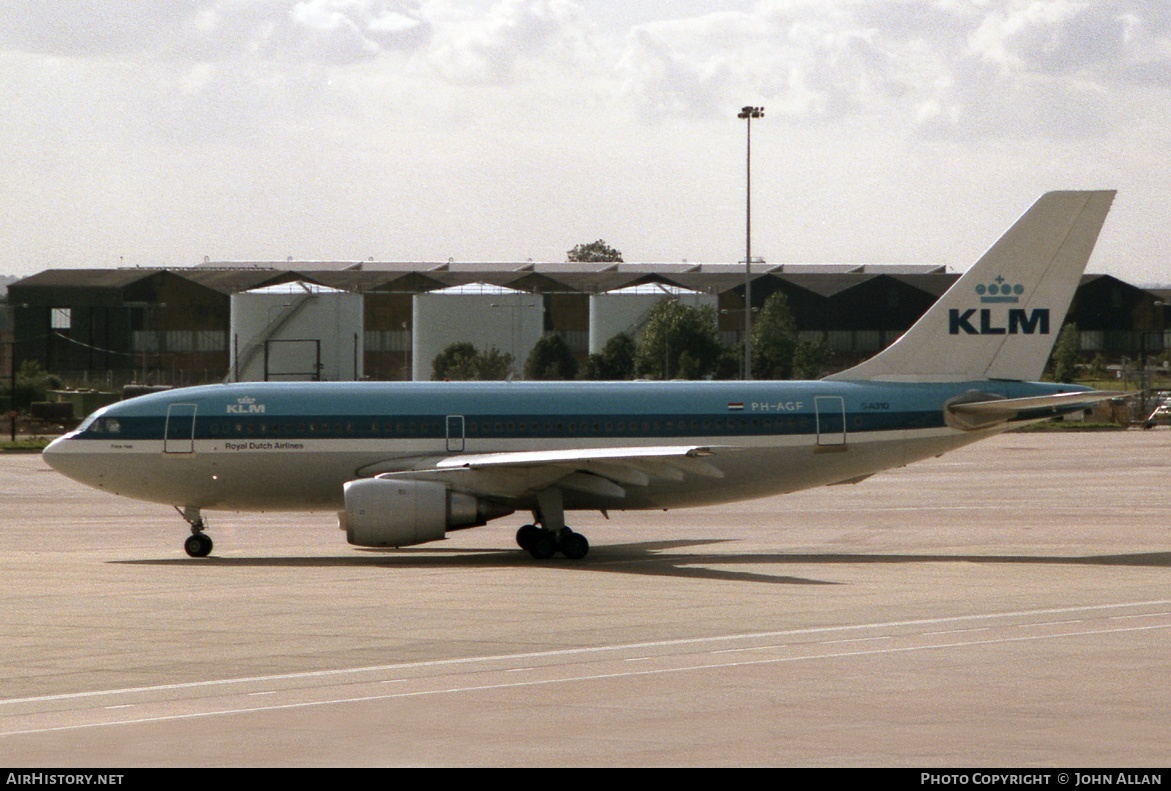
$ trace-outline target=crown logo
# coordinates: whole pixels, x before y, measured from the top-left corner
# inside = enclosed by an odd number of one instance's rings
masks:
[[[255,399],[247,396],[236,399],[238,404],[252,404],[257,403]]]
[[[974,288],[982,303],[1018,303],[1020,295],[1025,291],[1022,284],[1008,284],[1002,276],[998,276],[992,284],[979,284]]]

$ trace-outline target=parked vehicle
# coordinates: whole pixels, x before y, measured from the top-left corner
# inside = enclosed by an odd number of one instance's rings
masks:
[[[1154,402],[1156,405],[1153,410],[1146,418],[1143,423],[1143,429],[1149,429],[1157,425],[1171,425],[1171,393],[1162,391],[1154,394]]]

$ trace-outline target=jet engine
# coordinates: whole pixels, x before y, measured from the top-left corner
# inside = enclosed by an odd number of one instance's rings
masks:
[[[438,482],[373,478],[350,481],[344,484],[344,511],[339,512],[339,527],[346,531],[348,542],[356,546],[379,547],[403,547],[442,539],[448,530],[484,525],[492,519],[513,513],[514,509],[484,500],[468,494],[452,491]]]

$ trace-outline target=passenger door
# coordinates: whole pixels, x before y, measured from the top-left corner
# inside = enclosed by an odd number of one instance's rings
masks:
[[[194,452],[195,423],[197,408],[196,404],[170,404],[168,408],[165,427],[164,442],[164,454],[189,454]]]
[[[846,424],[844,398],[836,396],[820,396],[815,398],[815,405],[817,428],[817,446],[833,446],[844,447],[846,443]]]
[[[449,415],[446,419],[446,450],[453,452],[460,452],[464,451],[465,443],[465,425],[464,416],[460,415]]]

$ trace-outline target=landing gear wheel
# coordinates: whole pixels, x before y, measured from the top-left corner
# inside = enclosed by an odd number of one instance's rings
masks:
[[[211,538],[203,533],[190,535],[184,542],[184,548],[188,555],[196,558],[208,556],[211,552],[213,547],[213,543]]]
[[[560,550],[567,559],[574,560],[579,560],[585,557],[589,550],[589,543],[585,536],[579,533],[573,532],[566,528],[562,534],[560,542]]]
[[[541,529],[539,535],[535,537],[528,549],[533,558],[540,560],[546,560],[552,557],[556,552],[558,548],[557,542],[553,534],[546,530]]]
[[[535,525],[528,524],[519,528],[516,535],[516,541],[522,550],[530,551],[534,543],[544,531]]]

